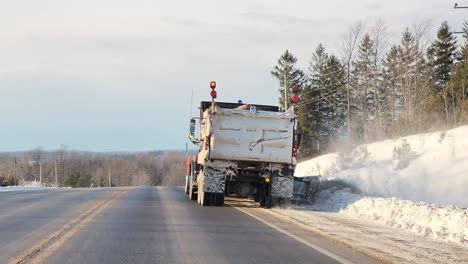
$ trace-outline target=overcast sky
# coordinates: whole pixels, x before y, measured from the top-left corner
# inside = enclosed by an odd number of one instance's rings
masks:
[[[306,0],[302,1],[246,0],[231,1],[179,0],[166,1],[144,0],[125,1],[121,0],[30,0],[0,1],[0,151],[26,150],[41,146],[47,149],[55,149],[63,144],[73,149],[99,151],[132,151],[162,149],[184,149],[187,139],[192,88],[194,93],[192,110],[196,108],[199,101],[209,99],[209,81],[218,81],[218,99],[224,101],[242,101],[277,105],[278,83],[269,73],[282,52],[287,48],[299,58],[299,65],[305,69],[313,51],[319,43],[323,43],[329,52],[337,53],[340,37],[354,21],[363,20],[370,26],[378,19],[382,19],[392,32],[391,40],[398,41],[404,28],[420,22],[431,22],[433,35],[442,20],[447,20],[453,30],[460,30],[464,19],[468,18],[468,9],[453,10],[454,2],[468,5],[468,1],[426,0],[403,0],[383,1],[379,0],[327,1]]]

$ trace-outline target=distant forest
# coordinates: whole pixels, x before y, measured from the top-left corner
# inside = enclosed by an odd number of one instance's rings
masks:
[[[109,187],[109,177],[111,186],[174,185],[185,185],[185,158],[183,152],[172,151],[164,152],[160,151],[135,153],[98,153],[73,151],[63,147],[55,151],[45,151],[41,147],[30,151],[11,153],[0,153],[0,186],[7,186],[24,184],[39,183],[42,173],[42,185],[47,186],[54,186],[56,177],[58,186],[69,187]]]
[[[298,95],[302,99],[295,105],[299,118],[299,130],[302,135],[299,156],[304,159],[349,148],[354,146],[391,138],[437,130],[442,130],[468,123],[468,23],[456,26],[464,29],[460,33],[461,41],[457,41],[454,30],[445,21],[440,25],[436,35],[432,36],[428,25],[420,24],[409,27],[401,33],[399,43],[390,43],[390,32],[385,24],[379,21],[372,25],[366,25],[361,22],[353,23],[337,40],[340,44],[336,55],[327,52],[326,47],[321,44],[311,51],[309,67],[305,72],[297,66],[297,58],[288,49],[281,55],[271,73],[279,82],[279,103],[283,106],[287,97],[287,106],[291,106],[290,98],[294,86],[299,87]]]

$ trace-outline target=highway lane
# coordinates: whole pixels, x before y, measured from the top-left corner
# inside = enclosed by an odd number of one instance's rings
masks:
[[[61,189],[57,190],[23,191],[0,192],[0,255],[2,262],[30,249],[35,243],[66,224],[80,213],[79,209],[86,204],[91,203],[104,198],[112,193],[112,190],[82,189]]]
[[[254,204],[246,201],[228,200],[226,207],[201,207],[187,198],[180,187],[142,187],[140,188],[128,188],[76,189],[59,191],[0,193],[0,257],[11,263],[185,263],[341,263],[375,263],[368,258],[274,217],[255,208]]]

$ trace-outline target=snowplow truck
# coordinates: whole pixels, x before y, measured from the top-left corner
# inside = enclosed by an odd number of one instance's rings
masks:
[[[269,208],[276,204],[292,199],[293,195],[294,178],[293,178],[299,142],[296,132],[297,120],[293,107],[283,112],[276,106],[221,102],[215,102],[216,93],[212,94],[212,101],[202,101],[200,105],[200,116],[190,119],[190,129],[189,138],[193,143],[198,145],[198,151],[195,156],[187,158],[187,171],[185,191],[191,200],[197,200],[201,206],[223,206],[225,196],[234,196],[244,198],[252,198],[263,207]],[[199,138],[195,137],[197,119],[198,124]]]

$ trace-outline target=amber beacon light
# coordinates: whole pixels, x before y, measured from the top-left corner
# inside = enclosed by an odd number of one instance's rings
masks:
[[[216,82],[215,81],[211,81],[210,83],[210,87],[211,89],[215,89],[216,87]]]

